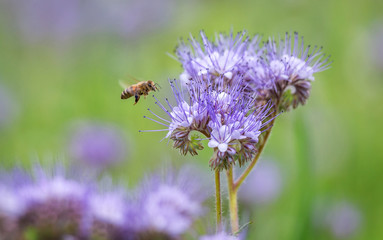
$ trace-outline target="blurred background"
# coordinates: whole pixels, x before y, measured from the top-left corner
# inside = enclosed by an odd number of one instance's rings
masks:
[[[166,132],[139,133],[138,130],[161,129],[160,125],[143,118],[149,108],[161,113],[151,96],[133,106],[133,99],[120,101],[121,88],[119,79],[134,85],[131,75],[140,80],[153,80],[163,87],[156,96],[160,99],[173,98],[166,79],[178,77],[182,70],[179,63],[166,54],[172,54],[180,38],[186,39],[191,32],[196,37],[202,28],[212,38],[215,32],[222,32],[247,30],[251,36],[258,33],[266,37],[282,35],[287,31],[298,31],[305,39],[306,44],[323,45],[325,53],[331,54],[334,61],[329,70],[317,74],[308,103],[294,111],[285,113],[278,118],[262,159],[245,186],[254,195],[242,194],[241,199],[242,224],[253,221],[248,231],[249,239],[383,239],[383,189],[381,185],[383,164],[382,136],[383,108],[383,2],[374,0],[358,1],[317,1],[289,0],[232,1],[118,0],[1,0],[0,5],[0,165],[7,168],[16,165],[31,166],[31,160],[50,161],[68,159],[86,164],[92,161],[101,168],[108,164],[108,173],[132,187],[148,172],[162,166],[164,162],[176,165],[195,164],[206,170],[214,180],[207,163],[212,152],[208,147],[197,156],[182,156],[165,140],[160,142]]]

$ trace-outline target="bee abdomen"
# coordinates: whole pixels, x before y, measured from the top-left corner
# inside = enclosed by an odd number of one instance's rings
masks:
[[[130,88],[128,88],[124,90],[121,94],[121,99],[127,99],[133,96],[133,95]]]

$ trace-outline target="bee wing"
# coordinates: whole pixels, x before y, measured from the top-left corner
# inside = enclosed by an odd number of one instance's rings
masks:
[[[141,81],[136,78],[128,74],[127,76],[131,79],[134,79],[132,80],[136,81],[136,83],[140,82]]]
[[[120,79],[119,81],[119,85],[124,89],[130,88],[129,87],[130,85],[125,82],[125,81]]]

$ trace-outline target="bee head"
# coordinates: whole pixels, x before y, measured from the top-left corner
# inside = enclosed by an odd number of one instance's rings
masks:
[[[153,81],[149,80],[148,83],[148,87],[153,90],[155,91],[155,83]]]

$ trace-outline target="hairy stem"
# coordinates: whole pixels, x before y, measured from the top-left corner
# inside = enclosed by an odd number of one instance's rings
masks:
[[[238,190],[240,186],[249,174],[257,162],[265,146],[271,132],[275,119],[276,118],[273,118],[270,123],[270,127],[267,129],[261,144],[260,145],[260,146],[257,153],[254,158],[245,170],[237,180],[235,181],[234,186],[233,185],[235,191],[239,191]]]
[[[221,231],[222,223],[222,213],[221,198],[220,179],[220,173],[219,169],[216,169],[215,172],[215,187],[216,209],[216,230],[217,232]]]
[[[233,167],[231,166],[230,168],[226,170],[228,184],[229,200],[230,220],[232,234],[237,234],[239,230],[239,224],[238,211],[237,192],[237,188],[236,190],[234,186],[233,171]]]

